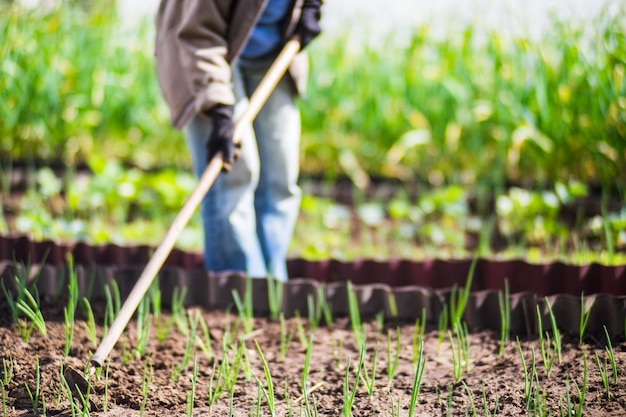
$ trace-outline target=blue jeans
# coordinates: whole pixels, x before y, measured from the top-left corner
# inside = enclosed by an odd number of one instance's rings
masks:
[[[242,148],[240,157],[233,165],[231,172],[220,174],[202,202],[201,211],[205,237],[205,267],[213,272],[236,271],[243,272],[254,278],[270,276],[283,281],[287,280],[286,258],[300,204],[301,190],[297,183],[299,171],[300,113],[295,101],[294,87],[288,77],[283,77],[266,102],[252,125],[246,128],[241,138]],[[272,62],[248,63],[240,61],[233,66],[233,86],[236,98],[235,121],[248,104],[248,99]],[[211,120],[200,113],[194,117],[184,129],[185,138],[192,157],[195,174],[199,177],[207,166],[205,144],[212,128]]]

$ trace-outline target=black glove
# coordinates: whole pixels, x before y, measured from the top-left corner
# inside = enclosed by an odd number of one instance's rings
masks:
[[[296,27],[295,32],[300,35],[300,39],[301,49],[303,49],[316,37],[322,32],[319,23],[321,15],[320,9],[322,2],[321,0],[305,0],[303,5],[300,19],[298,24]]]
[[[233,119],[233,105],[228,105],[219,104],[204,113],[212,119],[213,127],[210,135],[206,143],[207,153],[207,162],[209,163],[216,154],[221,150],[223,159],[223,172],[229,172],[234,162],[239,156],[241,147],[240,143],[235,144],[233,140],[234,128]]]

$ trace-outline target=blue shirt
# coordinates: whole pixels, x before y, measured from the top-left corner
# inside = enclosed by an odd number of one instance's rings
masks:
[[[282,41],[285,18],[291,10],[292,0],[269,0],[250,37],[241,55],[246,58],[255,58],[260,57],[271,52],[279,46]]]

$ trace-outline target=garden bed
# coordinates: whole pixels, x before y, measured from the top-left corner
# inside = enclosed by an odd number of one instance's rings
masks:
[[[131,322],[99,377],[93,379],[91,416],[153,416],[168,415],[223,416],[271,415],[268,398],[274,401],[275,415],[366,416],[406,416],[412,406],[416,415],[578,415],[593,416],[622,415],[626,413],[626,342],[615,338],[610,346],[604,333],[586,333],[583,338],[564,332],[555,337],[548,323],[544,339],[522,336],[516,341],[514,332],[502,343],[500,332],[472,328],[457,332],[429,323],[437,318],[429,318],[426,322],[362,315],[363,334],[352,316],[334,315],[330,324],[297,316],[277,320],[243,315],[235,309],[228,312],[187,307],[180,309],[175,305],[173,310],[150,309]],[[43,302],[42,311],[46,319],[47,337],[34,330],[26,343],[11,320],[6,300],[0,301],[0,342],[2,401],[1,416],[29,416],[45,407],[49,415],[80,416],[80,407],[71,405],[61,374],[61,363],[81,370],[96,347],[93,332],[101,338],[104,328],[106,303],[92,303],[96,326],[85,320],[84,309],[78,308],[71,347],[66,358],[64,352],[67,331],[62,311],[67,301]],[[259,351],[264,355],[273,386],[273,397],[270,390]],[[309,342],[311,345],[308,372],[305,367]],[[366,350],[359,350],[357,340],[365,340]],[[353,394],[354,398],[349,413],[345,408]],[[416,377],[423,366],[421,381]]]

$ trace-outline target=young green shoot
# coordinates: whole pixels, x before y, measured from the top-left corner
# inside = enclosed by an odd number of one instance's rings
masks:
[[[86,297],[83,297],[82,300],[83,307],[86,315],[86,321],[83,325],[89,339],[91,343],[95,346],[97,345],[97,337],[96,324],[94,314],[91,305],[89,301]]]
[[[147,402],[148,394],[150,389],[150,385],[153,377],[153,369],[152,365],[148,361],[148,357],[145,362],[144,367],[142,378],[142,386],[141,390],[142,394],[142,399],[140,407],[140,416],[143,416]]]
[[[277,320],[282,309],[283,296],[284,286],[283,282],[271,276],[267,278],[267,286],[268,300],[269,316],[272,321]]]
[[[24,298],[18,300],[16,304],[17,309],[25,315],[30,320],[32,324],[43,336],[47,336],[47,328],[40,306],[38,294],[35,287],[35,296],[32,295],[30,291],[26,290],[24,293]]]
[[[401,338],[400,327],[396,327],[396,335],[395,348],[392,355],[392,348],[391,331],[388,331],[387,336],[387,373],[388,381],[387,385],[388,389],[390,389],[396,372],[399,365],[399,357],[401,349]]]
[[[353,417],[352,410],[354,401],[358,388],[359,376],[362,370],[364,363],[364,355],[361,355],[360,357],[358,366],[356,372],[356,376],[351,390],[350,387],[349,379],[350,373],[350,369],[351,357],[348,358],[348,362],[346,368],[344,380],[343,389],[344,400],[342,408],[342,416],[347,417]]]
[[[610,364],[611,364],[613,380],[614,384],[617,384],[618,380],[618,373],[616,361],[614,352],[611,340],[606,326],[603,326],[605,334],[607,341],[607,345],[605,349],[607,353]]]
[[[498,355],[501,357],[503,355],[506,342],[508,342],[510,336],[509,331],[511,318],[510,301],[508,279],[504,279],[504,294],[500,290],[498,293],[498,299],[500,315],[501,331],[500,338],[499,351]]]
[[[491,411],[489,406],[489,402],[487,398],[487,392],[486,394],[485,383],[483,379],[482,384],[482,396],[484,411],[486,417],[495,417],[497,414],[499,399],[499,398],[496,392],[495,403],[493,407],[493,412]]]
[[[588,373],[587,356],[586,351],[583,350],[583,375],[582,388],[579,388],[577,384],[574,382],[578,392],[578,406],[575,413],[576,417],[582,417],[583,413],[587,390],[588,377]]]
[[[462,380],[462,384],[464,387],[468,396],[470,404],[471,415],[474,417],[477,417],[477,409],[474,400],[472,392],[469,387],[464,380],[463,382]]]
[[[312,294],[308,294],[307,297],[307,303],[308,321],[310,332],[315,332],[320,322],[322,316],[322,312],[321,303],[316,301]]]
[[[139,358],[143,356],[146,350],[149,340],[152,324],[150,312],[150,302],[148,298],[143,298],[139,304],[137,311],[136,328],[136,345],[134,351],[135,356]],[[195,338],[195,333],[191,335]]]
[[[214,355],[211,342],[211,336],[209,328],[207,323],[205,319],[199,314],[198,321],[200,325],[201,331],[201,335],[196,335],[196,344],[205,355],[206,359],[211,360]]]
[[[556,356],[556,352],[552,349],[552,345],[549,334],[546,332],[544,337],[541,314],[538,304],[536,308],[537,316],[537,322],[539,338],[539,343],[540,351],[547,377],[549,378],[551,370],[554,360]]]
[[[306,333],[306,331],[298,310],[296,310],[294,315],[296,324],[296,331],[299,338],[300,345],[305,349],[307,348],[308,340]]]
[[[413,416],[415,408],[419,394],[424,373],[426,363],[426,359],[424,356],[424,343],[423,340],[420,344],[418,359],[416,367],[415,375],[411,394],[411,398],[409,406],[409,416]]]
[[[317,302],[319,303],[325,323],[328,326],[332,325],[333,321],[332,314],[332,308],[326,297],[326,288],[323,284],[317,287]]]
[[[589,319],[591,311],[591,309],[587,309],[585,301],[584,292],[582,292],[580,299],[580,308],[579,331],[579,344],[582,344]]]
[[[119,287],[116,281],[111,281],[110,285],[105,286],[104,290],[106,303],[105,306],[104,329],[104,334],[108,333],[108,327],[115,319],[119,313],[121,306],[121,296],[120,292]]]
[[[279,357],[279,361],[284,362],[286,358],[286,354],[289,347],[293,339],[295,333],[293,329],[287,329],[285,318],[283,313],[281,312],[279,316],[280,324],[280,338]]]
[[[256,339],[254,342],[259,355],[262,362],[267,387],[264,387],[260,379],[255,375],[256,380],[260,389],[262,390],[272,417],[275,415],[275,401],[274,388],[268,364]]]
[[[197,357],[197,353],[194,357],[193,370],[191,381],[191,390],[187,394],[187,417],[192,417],[195,404],[195,397],[197,381],[198,372]]]
[[[310,370],[310,364],[313,342],[313,333],[311,333],[309,342],[306,350],[305,359],[304,365],[301,378],[301,386],[302,396],[304,400],[305,404],[305,409],[308,415],[310,409],[309,398],[309,387],[308,378]]]
[[[12,357],[8,359],[3,358],[2,361],[2,380],[1,382],[5,385],[3,386],[8,386],[10,385],[14,375],[14,361]]]
[[[4,382],[0,381],[0,398],[2,405],[2,417],[8,417],[7,406],[6,392]]]
[[[452,355],[453,363],[453,375],[455,383],[457,383],[461,380],[462,372],[462,344],[458,340],[458,335],[457,338],[457,346],[455,349],[453,333],[449,330],[448,332],[450,347]]]
[[[213,364],[211,374],[209,381],[208,389],[207,393],[208,397],[208,405],[210,410],[215,402],[220,399],[221,395],[223,391],[223,386],[222,382],[224,371],[227,365],[227,359],[222,358],[219,368],[217,368],[217,360]]]
[[[187,292],[187,288],[186,286],[181,289],[178,287],[174,287],[172,295],[171,304],[171,315],[172,319],[176,325],[183,335],[187,336],[189,326],[187,322],[187,315],[185,311],[184,305],[184,301],[186,297]]]
[[[439,351],[447,333],[448,329],[448,310],[446,305],[444,304],[443,308],[438,318],[438,351]]]
[[[562,340],[560,331],[557,325],[556,318],[547,297],[546,296],[545,300],[548,311],[552,329],[553,339],[554,348],[556,352],[558,363],[561,364],[562,362]]]
[[[248,303],[243,301],[242,300],[237,290],[233,289],[232,291],[232,295],[243,329],[246,334],[252,333],[254,329],[254,324],[253,313]],[[247,294],[243,296],[247,301],[248,297]]]
[[[423,308],[421,318],[416,320],[415,322],[412,340],[412,350],[413,354],[412,358],[412,362],[415,366],[419,357],[419,348],[421,343],[424,339],[425,330],[426,326],[426,310],[427,309]]]
[[[79,297],[79,290],[76,272],[73,266],[73,257],[69,255],[68,266],[69,273],[68,282],[68,302],[66,307],[64,307],[64,322],[63,326],[65,338],[64,353],[64,357],[68,356],[70,352],[75,328],[75,317],[76,309]]]
[[[518,337],[516,337],[517,344],[518,350],[522,365],[523,370],[524,384],[524,396],[526,401],[527,409],[530,404],[531,398],[536,372],[535,353],[534,347],[531,348],[532,354],[532,360],[530,374],[524,356],[521,344]]]
[[[362,324],[360,314],[358,302],[355,291],[354,290],[351,281],[347,281],[347,290],[348,302],[350,321],[352,326],[353,334],[356,346],[361,347],[365,342],[365,330]]]
[[[39,359],[37,354],[36,357],[35,380],[35,388],[33,392],[30,387],[27,383],[24,383],[28,394],[31,401],[32,408],[34,415],[39,415],[39,406],[41,401],[42,408],[42,412],[45,417],[46,413],[46,408],[45,399],[41,395],[41,373]]]
[[[162,313],[162,294],[160,287],[159,281],[157,278],[148,291],[148,295],[153,314],[155,325],[156,323],[156,335],[158,342],[163,343],[168,338],[174,323],[171,319],[166,319]]]
[[[611,395],[610,388],[608,364],[608,359],[604,358],[604,366],[601,362],[597,352],[594,352],[595,356],[595,360],[600,374],[602,383],[606,393],[606,399],[610,401]]]
[[[104,383],[103,404],[103,411],[105,414],[107,413],[109,397],[109,391],[108,393],[109,385],[109,379],[110,363],[111,361],[110,356],[106,362],[106,366],[104,374]]]
[[[378,351],[379,347],[377,342],[374,352],[372,360],[372,364],[371,375],[368,371],[368,369],[365,365],[365,357],[367,353],[366,345],[363,345],[360,350],[360,354],[362,357],[360,361],[362,360],[364,364],[362,368],[362,371],[359,375],[363,383],[363,385],[367,393],[370,398],[374,395],[374,388],[376,376],[376,366]]]
[[[460,324],[468,302],[470,294],[478,257],[475,257],[472,262],[464,288],[458,291],[458,300],[457,297],[457,287],[455,284],[450,295],[450,317],[453,329],[455,325]]]

